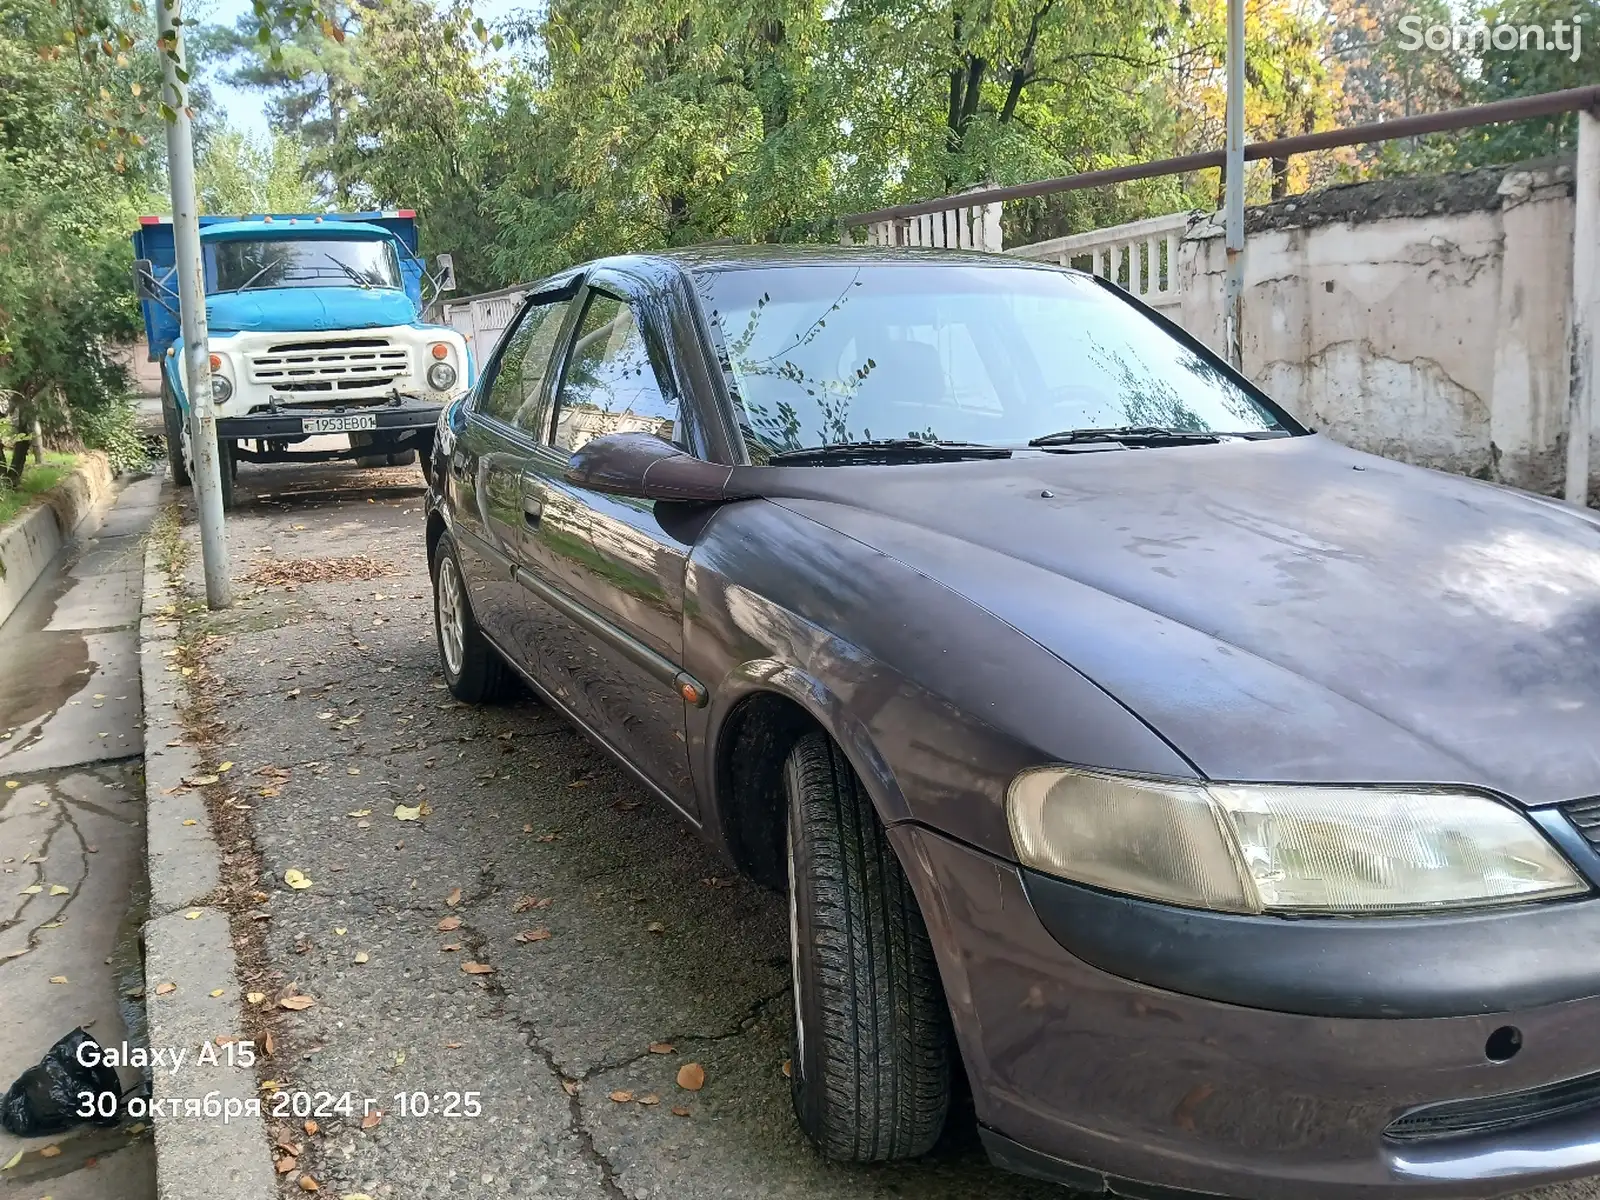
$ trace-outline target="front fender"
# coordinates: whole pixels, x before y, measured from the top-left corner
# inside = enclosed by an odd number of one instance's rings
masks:
[[[728,505],[714,513],[697,538],[685,578],[685,669],[710,686],[710,703],[689,713],[688,736],[692,767],[711,826],[721,821],[717,783],[718,744],[738,703],[762,690],[791,698],[829,732],[852,762],[885,824],[923,823],[1004,858],[1014,857],[1005,810],[1005,793],[1017,772],[1048,762],[1066,762],[1167,776],[1191,776],[1194,771],[1169,745],[1096,685],[999,618],[898,560],[769,500]]]

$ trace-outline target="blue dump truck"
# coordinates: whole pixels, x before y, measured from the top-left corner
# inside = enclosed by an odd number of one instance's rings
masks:
[[[410,210],[343,214],[285,214],[201,217],[210,364],[225,506],[230,505],[239,462],[355,460],[364,466],[423,464],[426,471],[435,423],[441,408],[471,385],[475,367],[461,333],[422,320],[425,305],[454,286],[448,255],[439,257],[433,274],[417,255],[414,213]],[[133,237],[136,279],[151,360],[162,363],[162,399],[171,471],[180,487],[190,481],[191,451],[171,218],[144,217]],[[329,434],[346,436],[349,446],[330,448],[310,440]]]

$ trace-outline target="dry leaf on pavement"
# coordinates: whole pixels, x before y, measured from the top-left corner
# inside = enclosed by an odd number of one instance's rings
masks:
[[[279,1158],[276,1164],[276,1169],[279,1174],[285,1174],[297,1168],[297,1161],[295,1157],[285,1154]]]
[[[633,1099],[633,1095],[631,1091],[618,1089],[609,1093],[609,1097],[613,1102],[620,1103],[627,1103]]]
[[[380,1122],[383,1115],[381,1111],[376,1111],[365,1114],[360,1122],[362,1130],[370,1130],[376,1127]]]
[[[691,1114],[691,1110],[685,1107],[675,1107],[670,1110],[674,1116],[688,1118]]]
[[[438,930],[446,932],[454,930],[460,927],[462,923],[461,918],[456,916],[449,916],[439,921],[436,927]]]
[[[291,889],[302,890],[311,887],[313,881],[298,869],[290,868],[285,872],[284,881]]]
[[[659,1042],[650,1044],[648,1049],[651,1054],[663,1055],[672,1053],[675,1049],[674,1045],[670,1043]]]
[[[682,1065],[677,1074],[677,1085],[685,1090],[698,1091],[703,1087],[706,1080],[705,1071],[700,1064],[693,1062]]]
[[[314,998],[304,995],[292,995],[279,1000],[280,1007],[293,1011],[302,1011],[315,1006],[316,1002]]]
[[[470,974],[486,974],[495,972],[491,965],[469,961],[463,963],[461,968],[463,972]]]
[[[520,943],[530,943],[549,939],[552,935],[550,929],[541,927],[537,929],[524,931],[515,935],[514,940]]]
[[[176,990],[175,983],[165,982],[157,985],[155,991],[157,995],[166,995]]]
[[[462,889],[458,887],[452,890],[445,900],[447,906],[454,907],[458,905],[462,898]]]

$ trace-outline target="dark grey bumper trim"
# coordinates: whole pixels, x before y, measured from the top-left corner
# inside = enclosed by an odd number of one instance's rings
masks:
[[[1111,895],[1024,869],[1025,887],[1039,919],[1063,947],[1088,964],[1123,978],[1184,995],[1275,1012],[1338,1018],[1435,1018],[1511,1012],[1600,995],[1600,900],[1539,903],[1467,914],[1407,917],[1283,919],[1202,912]]]

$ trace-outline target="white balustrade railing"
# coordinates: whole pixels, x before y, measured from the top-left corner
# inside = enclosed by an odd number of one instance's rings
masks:
[[[519,309],[527,292],[526,288],[510,288],[495,292],[448,301],[442,305],[443,321],[463,334],[480,369],[495,348]]]
[[[998,252],[1002,250],[1001,203],[992,203],[984,206],[957,207],[930,214],[873,223],[866,226],[868,244],[878,246],[897,246],[959,248]]]
[[[1007,249],[1008,254],[1086,269],[1116,283],[1147,304],[1157,308],[1176,307],[1181,301],[1183,281],[1179,266],[1179,246],[1194,214],[1181,212]]]

